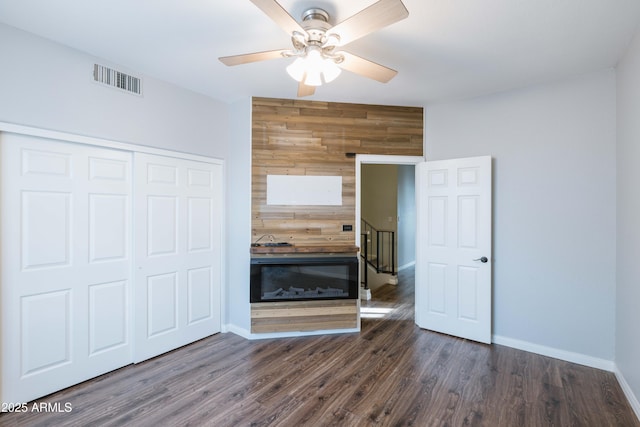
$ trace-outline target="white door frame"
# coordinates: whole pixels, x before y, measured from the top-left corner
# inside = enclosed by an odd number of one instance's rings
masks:
[[[355,161],[355,180],[356,190],[355,209],[356,213],[355,236],[355,245],[360,246],[361,208],[361,168],[362,164],[377,164],[400,165],[415,165],[426,161],[425,157],[421,156],[378,155],[365,155],[357,154]]]
[[[356,203],[355,209],[356,213],[355,217],[356,221],[355,228],[355,245],[359,247],[361,243],[360,239],[361,229],[361,168],[362,164],[377,164],[400,165],[415,165],[426,161],[425,157],[421,156],[380,155],[365,155],[357,154],[355,161],[355,190],[356,194],[355,205]]]

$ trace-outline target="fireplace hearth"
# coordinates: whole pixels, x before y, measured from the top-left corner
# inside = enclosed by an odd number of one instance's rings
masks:
[[[357,256],[318,254],[312,255],[298,255],[292,256],[272,255],[254,256],[251,260],[250,297],[251,303],[277,301],[326,300],[333,299],[358,299],[358,260]]]

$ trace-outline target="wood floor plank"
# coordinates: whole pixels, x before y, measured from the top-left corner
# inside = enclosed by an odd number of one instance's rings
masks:
[[[382,318],[362,318],[362,332],[357,333],[249,341],[232,334],[219,334],[136,365],[131,365],[41,399],[35,403],[70,403],[74,409],[70,413],[40,412],[0,414],[0,426],[174,426],[360,426],[563,426],[567,425],[640,427],[637,419],[612,373],[498,345],[488,345],[422,330],[413,321],[413,275],[409,270],[400,275],[398,286],[386,285],[375,290],[373,301],[362,301],[362,307],[386,312]]]

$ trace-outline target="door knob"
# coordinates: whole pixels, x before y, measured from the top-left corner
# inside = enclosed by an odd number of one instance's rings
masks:
[[[488,258],[484,256],[483,257],[476,259],[473,260],[476,261],[481,261],[482,263],[486,263],[488,262]]]

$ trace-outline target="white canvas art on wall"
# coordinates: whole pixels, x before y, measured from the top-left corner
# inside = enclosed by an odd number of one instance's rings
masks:
[[[316,206],[325,205],[342,206],[342,176],[337,176],[267,175],[267,205],[311,205]]]

